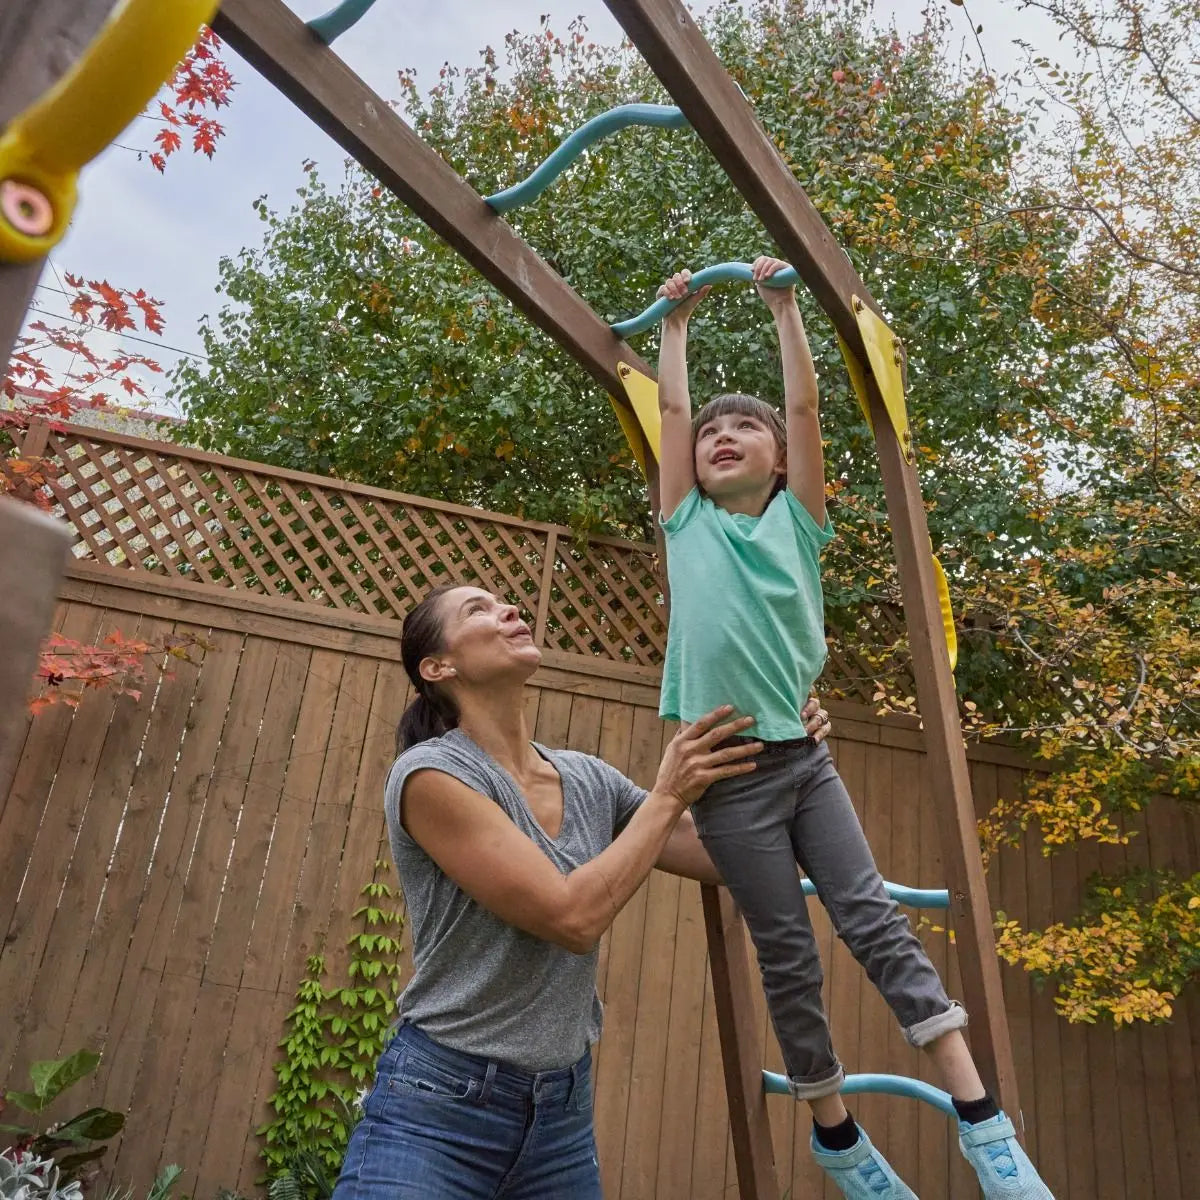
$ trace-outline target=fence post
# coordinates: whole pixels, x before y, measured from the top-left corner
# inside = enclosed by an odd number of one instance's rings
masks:
[[[535,645],[542,647],[548,620],[548,609],[557,557],[558,530],[552,528],[548,535],[545,552],[543,568],[539,591],[533,638]]]

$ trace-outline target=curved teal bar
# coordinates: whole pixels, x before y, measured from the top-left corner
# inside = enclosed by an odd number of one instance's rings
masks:
[[[323,42],[328,45],[360,20],[373,5],[376,0],[343,0],[334,9],[308,22],[307,27]]]
[[[693,293],[704,286],[738,281],[753,282],[751,264],[740,262],[726,262],[705,268],[693,274],[688,294]],[[663,317],[681,302],[660,298],[637,316],[611,326],[614,333],[623,338],[646,331],[661,321]],[[794,286],[800,278],[794,268],[789,267],[778,272],[767,281],[768,286]]]
[[[916,889],[885,881],[884,885],[888,893],[897,903],[916,908],[949,908],[949,895],[946,889]],[[810,896],[817,895],[815,885],[806,877],[802,882],[804,894]]]
[[[620,130],[635,125],[674,129],[688,126],[688,122],[678,107],[648,104],[629,104],[616,107],[588,121],[572,133],[523,181],[484,199],[496,213],[506,213],[535,199],[591,145]]]
[[[856,1074],[847,1076],[841,1091],[842,1095],[867,1094],[884,1094],[919,1100],[957,1120],[957,1114],[949,1093],[916,1079],[888,1074]],[[790,1095],[786,1077],[780,1074],[763,1071],[764,1091],[769,1094]]]

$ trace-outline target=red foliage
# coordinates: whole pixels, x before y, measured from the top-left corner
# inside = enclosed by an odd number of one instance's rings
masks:
[[[206,26],[192,49],[179,65],[167,86],[173,96],[173,103],[158,101],[158,116],[166,125],[153,139],[159,149],[149,155],[150,163],[161,172],[165,171],[167,158],[182,147],[181,125],[192,129],[192,150],[212,158],[217,140],[224,135],[224,126],[197,110],[217,109],[228,105],[235,82],[219,55],[221,40]]]
[[[42,691],[30,702],[34,715],[57,702],[76,708],[86,691],[105,688],[138,701],[147,680],[147,659],[157,659],[165,674],[166,659],[172,657],[191,662],[190,649],[206,645],[198,638],[171,635],[149,642],[127,638],[118,631],[113,631],[98,645],[88,645],[52,632],[43,647],[38,670]]]

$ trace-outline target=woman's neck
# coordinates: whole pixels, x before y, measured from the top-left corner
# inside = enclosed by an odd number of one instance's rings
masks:
[[[458,727],[499,764],[515,776],[524,774],[537,756],[531,745],[524,707],[523,684],[513,688],[496,688],[483,695],[459,696],[460,710]]]

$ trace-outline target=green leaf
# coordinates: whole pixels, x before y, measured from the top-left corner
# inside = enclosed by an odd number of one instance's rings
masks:
[[[62,1091],[94,1070],[101,1060],[99,1055],[87,1050],[80,1050],[66,1058],[55,1061],[40,1061],[33,1064],[29,1072],[35,1093],[43,1107],[57,1097]]]

